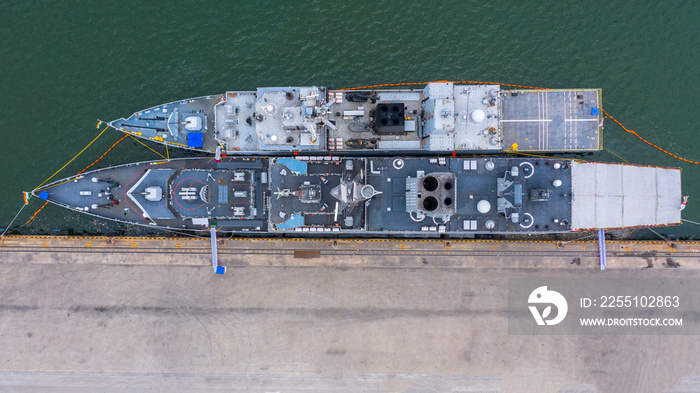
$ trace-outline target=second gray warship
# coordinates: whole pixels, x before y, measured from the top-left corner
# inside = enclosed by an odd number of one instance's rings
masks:
[[[110,126],[135,136],[171,146],[210,153],[253,155],[289,155],[293,152],[312,154],[341,154],[353,152],[358,155],[498,153],[512,151],[541,152],[588,152],[602,149],[602,126],[601,89],[503,89],[497,84],[457,84],[450,82],[433,82],[420,89],[379,89],[333,90],[323,87],[295,87],[259,88],[255,91],[235,91],[171,102],[136,112],[128,117],[108,122]]]

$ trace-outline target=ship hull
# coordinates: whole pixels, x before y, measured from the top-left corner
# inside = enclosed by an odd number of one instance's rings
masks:
[[[302,156],[294,158],[262,157],[227,157],[218,162],[209,157],[137,163],[102,169],[58,181],[34,191],[34,195],[74,211],[127,224],[172,230],[201,231],[216,223],[217,231],[265,236],[438,237],[465,238],[481,235],[553,234],[600,228],[626,228],[680,224],[680,169],[613,164],[590,163],[559,159],[496,157],[463,158],[457,157],[364,157]]]
[[[502,90],[500,85],[463,85],[442,82],[429,84],[423,89],[354,90],[330,90],[324,87],[296,87],[260,88],[255,91],[237,91],[176,101],[139,111],[128,117],[112,121],[109,125],[130,135],[173,147],[209,153],[221,153],[231,155],[288,155],[292,152],[360,156],[406,154],[470,153],[488,154],[518,151],[553,153],[560,152],[588,152],[602,150],[602,122],[601,91],[597,89]]]

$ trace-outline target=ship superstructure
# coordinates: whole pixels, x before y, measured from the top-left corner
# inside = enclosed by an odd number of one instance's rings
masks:
[[[494,84],[461,85],[448,82],[434,82],[421,89],[352,90],[330,90],[324,87],[296,87],[260,88],[255,91],[238,91],[171,102],[134,113],[130,117],[111,121],[109,125],[124,132],[160,143],[209,153],[287,155],[291,152],[324,153],[339,153],[356,152],[361,155],[408,153],[495,153],[513,150],[539,152],[575,152],[596,151],[602,149],[602,130],[601,93],[599,89],[505,90]]]
[[[217,230],[225,232],[303,236],[346,235],[351,236],[427,236],[471,237],[477,234],[506,234],[561,233],[589,229],[651,226],[680,224],[680,169],[614,164],[592,163],[560,159],[492,157],[469,158],[455,157],[343,157],[324,155],[294,157],[228,157],[218,162],[212,158],[182,159],[158,162],[143,162],[97,170],[52,183],[33,192],[36,196],[76,211],[119,222],[179,230],[204,230],[216,223]]]

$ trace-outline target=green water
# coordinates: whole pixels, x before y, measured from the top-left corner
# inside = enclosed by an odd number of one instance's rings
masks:
[[[317,84],[337,88],[396,82],[467,79],[557,88],[602,87],[604,107],[608,112],[651,141],[685,157],[700,160],[697,108],[700,91],[700,1],[625,1],[592,3],[583,1],[433,2],[401,1],[225,2],[90,2],[78,5],[70,2],[4,0],[0,5],[0,160],[2,166],[0,196],[0,227],[6,226],[23,203],[21,191],[34,189],[96,136],[96,119],[111,120],[163,102],[233,90],[252,90],[260,86]],[[700,166],[682,163],[641,143],[607,120],[604,141],[606,147],[633,163],[683,167],[683,193],[691,196],[683,217],[700,223]],[[23,233],[116,232],[125,227],[77,214],[50,204]],[[129,139],[113,150],[98,166],[152,159],[158,156]],[[96,159],[122,135],[110,130],[56,178],[72,175]],[[700,226],[685,225],[660,231],[666,234],[700,237]],[[34,199],[16,221],[23,224],[42,202]],[[605,151],[586,158],[617,162],[618,158]],[[638,237],[654,236],[648,231],[639,231]],[[132,233],[143,231],[127,228]]]

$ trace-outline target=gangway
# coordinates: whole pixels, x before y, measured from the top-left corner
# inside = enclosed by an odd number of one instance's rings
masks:
[[[600,269],[602,270],[606,270],[606,257],[605,234],[605,230],[603,229],[598,229],[599,250],[600,258]]]
[[[212,261],[213,269],[215,274],[224,274],[226,270],[225,266],[218,266],[218,246],[216,232],[216,222],[211,222],[209,228],[210,226],[210,234],[212,254]]]

